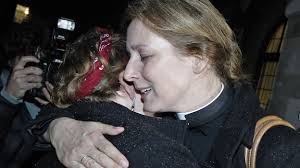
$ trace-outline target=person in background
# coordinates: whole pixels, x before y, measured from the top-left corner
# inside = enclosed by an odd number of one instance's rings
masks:
[[[36,157],[33,155],[35,138],[26,130],[27,126],[36,116],[40,110],[40,104],[35,104],[31,102],[27,102],[24,98],[25,93],[29,90],[42,87],[42,71],[40,68],[31,66],[25,67],[26,64],[30,62],[38,63],[39,61],[35,56],[15,56],[8,61],[8,64],[1,69],[0,96],[0,163],[0,167],[13,168],[17,168],[31,163],[30,158]],[[37,97],[35,98],[42,104],[47,104],[49,100],[44,100]],[[46,97],[50,99],[49,91],[43,87],[43,91]],[[52,88],[51,84],[47,83],[48,89]]]

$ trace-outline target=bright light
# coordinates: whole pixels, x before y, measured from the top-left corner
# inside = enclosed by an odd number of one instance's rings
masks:
[[[27,6],[24,11],[24,14],[27,15],[29,14],[29,8]]]
[[[30,11],[29,7],[18,4],[17,3],[15,12],[14,21],[17,23],[21,23],[27,20],[30,16],[29,17]]]
[[[59,18],[57,23],[57,27],[61,29],[65,29],[70,31],[74,31],[75,27],[75,21],[71,19],[63,18]]]

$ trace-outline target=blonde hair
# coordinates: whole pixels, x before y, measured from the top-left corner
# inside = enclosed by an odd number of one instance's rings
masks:
[[[223,82],[237,82],[242,79],[246,79],[247,77],[243,72],[241,66],[241,51],[235,39],[234,33],[218,10],[207,0],[134,0],[129,6],[127,10],[127,20],[139,19],[141,21],[150,29],[169,41],[173,45],[181,51],[190,56],[195,56],[199,58],[207,57],[211,66],[213,67],[216,73]]]
[[[108,98],[115,94],[117,90],[119,90],[120,86],[118,78],[118,74],[124,69],[128,60],[128,56],[126,55],[125,44],[124,38],[122,38],[117,34],[112,34],[112,43],[111,50],[108,63],[101,55],[98,54],[99,37],[102,34],[95,29],[91,30],[85,34],[81,36],[73,43],[68,46],[64,56],[63,62],[60,66],[58,72],[55,76],[54,90],[52,96],[53,103],[57,106],[62,108],[67,107],[76,101],[75,97],[75,93],[79,88],[81,83],[84,79],[86,74],[91,68],[93,66],[93,62],[96,57],[100,58],[101,63],[104,65],[104,74],[102,79],[94,91],[91,95],[85,97],[84,99],[94,101],[107,101]]]

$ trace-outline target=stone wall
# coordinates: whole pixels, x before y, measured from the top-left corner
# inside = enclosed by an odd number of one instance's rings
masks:
[[[286,16],[288,19],[288,25],[285,38],[283,42],[283,46],[281,51],[278,69],[277,75],[272,97],[270,103],[268,111],[270,113],[277,114],[289,121],[298,128],[300,128],[300,0],[291,0],[287,6],[286,11]]]

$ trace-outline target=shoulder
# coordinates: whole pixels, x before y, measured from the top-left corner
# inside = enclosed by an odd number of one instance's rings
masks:
[[[131,167],[151,167],[174,168],[180,168],[184,167],[195,168],[200,168],[197,161],[192,154],[187,148],[173,140],[169,138],[161,136],[154,136],[149,139],[138,145],[131,151],[128,153],[127,157],[129,160]]]
[[[282,126],[276,126],[278,127],[271,128],[263,137],[259,145],[257,153],[257,166],[260,167],[300,167],[300,134],[296,131],[288,127]]]
[[[129,161],[131,167],[136,167],[140,168],[147,167],[176,168],[188,167],[193,168],[199,167],[197,161],[189,150],[179,142],[174,139],[167,136],[154,126],[146,123],[134,122],[135,123],[128,122],[125,127],[125,131],[121,135],[109,137],[111,141],[126,157]]]

